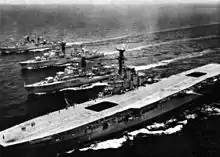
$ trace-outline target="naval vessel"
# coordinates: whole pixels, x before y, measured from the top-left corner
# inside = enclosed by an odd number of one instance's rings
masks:
[[[114,66],[106,66],[99,62],[97,64],[90,66],[87,65],[86,60],[84,57],[81,60],[81,66],[78,65],[80,64],[73,64],[68,66],[62,71],[57,72],[55,76],[53,77],[48,77],[41,81],[31,84],[25,84],[24,87],[28,92],[28,94],[41,93],[46,93],[58,91],[62,89],[73,87],[78,87],[87,85],[101,81],[102,81],[106,80],[112,76],[112,72],[114,71]]]
[[[70,55],[67,55],[66,52],[66,43],[62,42],[61,45],[61,50],[52,50],[47,53],[44,53],[43,56],[38,56],[33,59],[32,59],[25,61],[19,62],[19,64],[22,70],[36,69],[54,66],[59,66],[64,65],[70,63],[75,63],[80,62],[81,58],[85,56],[86,60],[93,60],[99,58],[104,57],[104,55],[105,54],[94,51],[89,51],[84,49],[81,44],[76,44],[73,46],[72,47],[74,48]]]
[[[0,55],[20,54],[22,53],[31,52],[46,52],[54,48],[55,48],[60,45],[58,42],[51,42],[46,40],[42,37],[38,36],[36,40],[33,38],[32,40],[29,35],[25,36],[25,37],[15,44],[13,42],[13,44],[9,41],[5,42],[5,45],[1,45],[0,48]]]
[[[50,149],[43,149],[46,147],[52,148],[57,151],[61,149],[60,151],[71,149],[80,145],[132,127],[138,125],[193,101],[211,92],[215,89],[219,87],[220,79],[220,64],[212,63],[174,75],[151,84],[144,84],[143,80],[135,81],[132,70],[131,75],[124,80],[130,82],[129,88],[132,88],[135,83],[138,87],[132,90],[116,94],[107,95],[102,97],[69,107],[32,119],[7,129],[0,132],[0,145],[3,149],[3,153],[10,152],[20,151],[24,152],[32,150],[45,151]],[[121,75],[124,72],[120,71]]]

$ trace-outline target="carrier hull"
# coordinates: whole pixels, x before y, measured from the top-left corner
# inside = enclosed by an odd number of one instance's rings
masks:
[[[5,148],[2,147],[3,153],[8,156],[12,156],[17,153],[30,154],[28,155],[36,156],[41,155],[46,153],[54,153],[68,151],[75,149],[81,148],[86,145],[96,140],[102,139],[106,139],[110,136],[116,134],[121,133],[125,130],[140,126],[145,123],[157,117],[170,112],[174,110],[189,104],[195,101],[200,100],[200,98],[208,97],[208,95],[214,94],[219,91],[220,87],[220,82],[219,82],[213,86],[200,90],[200,94],[194,95],[196,94],[188,95],[190,94],[183,95],[179,97],[174,98],[173,100],[162,103],[158,103],[152,104],[154,109],[150,111],[144,112],[149,109],[145,108],[134,111],[135,115],[137,114],[141,115],[127,121],[122,119],[128,114],[132,114],[132,110],[129,110],[123,113],[117,115],[113,115],[111,119],[106,121],[110,124],[109,128],[103,131],[103,123],[100,124],[89,133],[84,135],[84,133],[87,127],[81,128],[83,134],[76,137],[65,139],[61,141],[55,141],[51,142],[50,138],[42,140],[42,141],[26,143],[24,144],[12,146]],[[51,139],[57,139],[58,135],[53,137]],[[121,119],[121,123],[117,122]],[[65,135],[60,135],[61,137]]]
[[[50,150],[62,151],[79,147],[86,143],[136,126],[146,122],[180,107],[190,103],[200,98],[218,90],[220,86],[220,65],[216,64],[211,64],[197,69],[195,69],[176,75],[172,76],[157,83],[140,88],[134,91],[131,91],[121,95],[117,95],[106,98],[101,98],[87,102],[61,110],[49,114],[23,123],[8,129],[4,131],[0,132],[0,145],[4,146],[5,153],[12,149],[19,151],[24,149],[29,151],[40,152],[46,147]],[[1,138],[4,134],[4,139]]]

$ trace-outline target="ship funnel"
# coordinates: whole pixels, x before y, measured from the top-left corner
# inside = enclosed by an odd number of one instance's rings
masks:
[[[63,42],[61,44],[61,50],[64,55],[65,53],[65,48],[66,44],[67,43]]]
[[[117,51],[119,51],[119,55],[118,59],[119,63],[119,75],[123,74],[122,73],[123,68],[124,64],[125,57],[124,56],[125,48],[124,47],[122,48],[116,48]]]
[[[83,69],[86,68],[86,59],[87,58],[83,57],[81,59],[81,66]]]

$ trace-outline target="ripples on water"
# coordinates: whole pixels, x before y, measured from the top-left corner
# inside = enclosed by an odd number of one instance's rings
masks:
[[[182,108],[151,121],[141,128],[137,128],[103,141],[97,141],[77,151],[74,150],[59,154],[59,156],[147,156],[151,157],[162,156],[211,156],[219,156],[218,145],[220,145],[219,138],[220,134],[218,125],[220,110],[220,105],[217,92],[211,97],[206,97],[207,101],[204,100],[187,106],[186,108]],[[66,103],[63,97],[77,101],[72,98],[77,95],[73,91],[63,92],[52,94],[35,95],[29,96],[23,87],[24,82],[32,83],[40,80],[48,76],[52,76],[61,69],[53,68],[22,73],[17,63],[20,61],[30,59],[39,54],[14,55],[1,57],[0,64],[0,73],[1,77],[0,82],[0,103],[0,120],[0,130],[32,118],[63,108]],[[207,27],[204,28],[204,35],[200,32],[198,36],[194,36],[199,40],[179,40],[173,41],[175,36],[186,33],[188,30],[175,31],[169,32],[170,42],[165,38],[166,34],[160,34],[160,42],[167,42],[163,44],[158,44],[144,47],[126,53],[127,58],[126,63],[135,66],[140,66],[144,69],[149,69],[144,72],[150,75],[165,77],[206,64],[213,62],[220,63],[219,37],[215,30],[210,26],[209,31]],[[147,38],[141,38],[145,43],[149,42]],[[110,60],[106,63],[116,63],[116,60]],[[207,38],[206,36],[214,35],[213,37]],[[136,58],[133,56],[140,56],[140,58]],[[47,156],[54,156],[47,154],[43,154]],[[85,100],[76,100],[80,102]],[[205,33],[212,32],[208,35]],[[154,43],[158,43],[157,39]]]

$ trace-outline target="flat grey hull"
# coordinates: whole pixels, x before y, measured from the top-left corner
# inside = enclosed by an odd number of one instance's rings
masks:
[[[34,86],[25,86],[25,88],[28,92],[29,94],[40,93],[45,93],[52,92],[67,88],[73,87],[77,87],[88,84],[93,83],[107,79],[111,76],[109,75],[105,75],[107,76],[101,76],[93,78],[78,78],[74,79],[64,82],[42,86],[32,87]]]
[[[37,69],[45,67],[52,66],[58,63],[59,60],[48,60],[50,61],[35,62],[20,62],[19,64],[21,68],[22,69],[26,70],[31,69]]]

